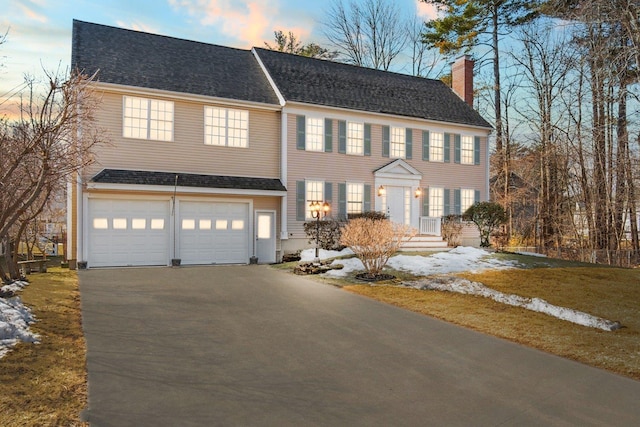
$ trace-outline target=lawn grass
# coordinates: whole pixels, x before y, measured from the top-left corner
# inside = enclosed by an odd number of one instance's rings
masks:
[[[614,333],[578,325],[543,314],[516,307],[508,306],[483,297],[436,291],[425,291],[388,285],[377,286],[343,283],[346,290],[407,309],[587,364],[640,380],[640,270],[591,266],[566,267],[567,263],[562,263],[560,268],[543,268],[538,265],[524,269],[496,270],[473,274],[456,274],[461,277],[480,282],[502,292],[528,297],[539,297],[553,304],[578,310],[610,320],[620,321],[624,327]]]
[[[7,427],[18,426],[84,426],[89,425],[80,421],[79,414],[87,405],[86,374],[86,349],[82,330],[77,272],[59,268],[49,268],[49,273],[29,275],[30,284],[20,294],[23,303],[30,307],[37,320],[30,328],[40,336],[40,344],[18,343],[0,362],[0,425]]]

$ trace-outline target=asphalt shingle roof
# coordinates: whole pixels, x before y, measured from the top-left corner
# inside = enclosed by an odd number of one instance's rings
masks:
[[[258,48],[254,48],[284,98],[288,101],[374,112],[491,128],[491,125],[441,81],[417,77],[289,54]]]
[[[251,51],[232,48],[140,32],[131,30],[74,20],[73,25],[72,60],[71,64],[73,69],[77,68],[90,75],[99,69],[98,80],[102,82],[149,88],[271,104],[279,104],[279,100]]]
[[[142,171],[111,169],[104,169],[91,179],[92,182],[118,184],[151,185],[174,186],[176,183],[176,174],[178,177],[177,185],[181,187],[193,187],[227,189],[286,191],[285,187],[279,179],[247,177],[222,176],[167,172]]]

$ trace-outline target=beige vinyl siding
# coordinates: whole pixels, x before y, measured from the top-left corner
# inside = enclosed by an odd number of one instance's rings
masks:
[[[373,210],[377,197],[374,185],[374,171],[390,163],[396,159],[382,156],[382,125],[403,126],[413,129],[412,136],[412,159],[403,159],[422,174],[421,187],[443,187],[451,190],[451,204],[453,208],[453,190],[459,188],[472,188],[480,191],[482,201],[487,198],[486,185],[487,131],[479,129],[452,125],[448,127],[440,123],[431,125],[427,122],[405,121],[391,120],[387,123],[379,117],[368,119],[361,117],[351,119],[371,124],[371,156],[340,154],[338,150],[338,131],[337,118],[333,124],[333,152],[313,152],[296,149],[296,114],[290,113],[287,115],[288,163],[288,176],[287,187],[289,191],[287,210],[289,220],[288,231],[296,238],[304,237],[303,222],[296,220],[296,181],[308,179],[313,180],[321,180],[333,183],[333,199],[331,203],[333,213],[337,214],[338,193],[337,184],[347,182],[370,184],[372,189],[371,204]],[[454,145],[451,141],[450,163],[429,162],[422,160],[422,130],[433,129],[442,132],[481,136],[480,165],[463,165],[454,163]],[[329,118],[334,117],[331,113],[314,111],[313,114]]]
[[[233,176],[242,176],[276,178],[280,177],[280,112],[246,108],[249,112],[249,139],[247,148],[204,145],[204,105],[226,107],[220,104],[174,100],[174,140],[169,142],[126,138],[122,137],[123,97],[121,93],[105,92],[101,94],[102,102],[99,110],[96,115],[99,127],[106,130],[105,135],[110,142],[96,150],[95,157],[97,162],[88,169],[86,175],[91,176],[105,168],[192,173]],[[173,99],[157,96],[145,96],[154,99]]]

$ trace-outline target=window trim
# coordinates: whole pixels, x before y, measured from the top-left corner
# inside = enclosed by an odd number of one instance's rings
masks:
[[[325,118],[319,116],[311,115],[313,116],[305,115],[305,151],[314,152],[325,152]],[[309,120],[317,120],[321,123],[320,130],[318,137],[319,139],[317,143],[319,145],[319,149],[314,149],[310,147],[309,137],[311,133],[309,131],[310,127],[309,124]]]
[[[365,152],[365,123],[362,121],[346,121],[346,148],[345,153],[349,155],[358,156],[364,156]],[[357,125],[361,128],[359,129],[360,137],[357,141],[359,150],[355,151],[350,151],[350,140],[354,140],[350,136],[350,125]]]
[[[346,212],[347,216],[350,214],[361,214],[365,212],[365,187],[364,183],[360,182],[351,182],[347,181],[345,184],[346,186],[345,190],[346,194]],[[350,187],[359,187],[360,202],[351,200],[350,196],[355,193],[350,192]],[[350,204],[354,203],[360,203],[360,209],[358,212],[350,210]]]
[[[429,131],[429,162],[444,163],[445,161],[445,132],[441,132]],[[438,135],[441,137],[439,143],[440,141],[440,146],[435,146],[433,142],[434,142],[434,135]],[[439,159],[434,159],[435,155],[434,154],[434,149],[438,148],[440,151]]]
[[[389,125],[389,157],[395,159],[406,159],[407,153],[406,131],[406,127]],[[400,141],[394,142],[394,130],[401,130],[401,136]],[[394,153],[394,145],[401,146],[402,148],[402,154],[399,156]]]
[[[460,214],[464,214],[469,207],[473,206],[474,203],[475,205],[475,195],[476,190],[471,188],[460,188]],[[464,200],[465,202],[465,192],[467,192],[471,194],[471,204],[470,204],[465,208]]]
[[[473,135],[462,134],[460,137],[460,164],[465,165],[475,165],[475,140]],[[465,149],[465,140],[469,140],[469,147]]]
[[[305,187],[304,195],[305,201],[305,221],[312,220],[314,219],[311,214],[310,205],[311,202],[325,202],[325,185],[326,181],[319,179],[304,179]],[[320,189],[321,197],[317,199],[309,199],[309,183],[319,183]]]
[[[250,137],[249,132],[249,125],[250,117],[249,110],[216,106],[210,105],[205,105],[203,109],[203,117],[204,145],[209,146],[235,148],[249,148],[249,141]],[[246,115],[246,129],[240,128],[232,128],[234,129],[238,129],[245,132],[244,145],[230,145],[229,142],[230,138],[229,133],[229,112],[231,111]],[[220,126],[208,125],[207,126],[208,112],[214,113],[212,112],[215,110],[225,111],[224,120],[224,144],[219,144],[210,142],[208,141],[213,139],[213,134],[207,129],[212,129]],[[212,114],[210,118],[214,118]]]
[[[429,202],[429,208],[428,217],[440,217],[444,216],[445,208],[445,191],[444,187],[429,187],[427,196],[429,199],[428,204]],[[434,197],[432,197],[436,195],[431,193],[435,193],[435,189],[440,191],[438,203],[441,213],[438,215],[433,215],[432,212],[435,211],[434,206],[435,206],[434,201]]]
[[[128,139],[134,139],[151,141],[172,142],[174,141],[175,127],[175,105],[174,101],[163,99],[138,96],[123,95],[122,102],[122,137]],[[136,99],[146,102],[146,117],[143,118],[131,116],[127,116],[127,98],[132,100]],[[171,106],[171,120],[164,120],[152,119],[151,114],[151,105],[153,101]],[[161,138],[151,138],[152,128],[152,122],[166,123],[171,123],[170,137],[169,139]],[[146,121],[146,136],[142,137],[126,135],[126,129],[143,129],[140,127],[127,126],[127,119],[132,120]],[[165,134],[167,131],[163,131]],[[166,108],[164,112],[166,113]]]

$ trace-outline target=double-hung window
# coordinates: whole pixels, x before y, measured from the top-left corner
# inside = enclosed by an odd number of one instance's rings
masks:
[[[305,215],[307,219],[312,219],[312,213],[309,205],[313,202],[318,202],[322,203],[324,200],[324,181],[318,181],[306,180],[305,183],[305,199],[306,213]]]
[[[393,158],[405,158],[406,152],[406,139],[405,128],[399,127],[390,127],[390,156]]]
[[[174,103],[170,101],[124,96],[123,101],[123,136],[126,138],[132,138],[165,141],[173,141],[174,111]]]
[[[428,196],[429,198],[429,210],[428,215],[431,217],[442,217],[444,214],[444,189],[436,187],[430,187]]]
[[[474,140],[473,136],[466,135],[462,135],[461,137],[460,152],[460,156],[461,164],[474,164]]]
[[[440,132],[430,132],[429,151],[429,160],[436,162],[444,162],[444,134]]]
[[[364,152],[364,124],[362,123],[347,122],[346,149],[346,154],[362,155]]]
[[[308,117],[306,119],[306,145],[305,149],[309,151],[324,151],[324,118]]]
[[[248,147],[248,111],[213,107],[205,107],[204,111],[205,119],[205,127],[204,132],[206,145],[211,145],[235,147]]]
[[[347,206],[347,214],[358,214],[363,212],[364,194],[364,188],[363,184],[348,183],[346,184]]]
[[[460,193],[461,197],[461,214],[464,214],[468,208],[472,206],[475,202],[475,190],[471,189],[461,189]]]

